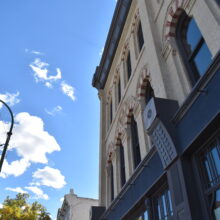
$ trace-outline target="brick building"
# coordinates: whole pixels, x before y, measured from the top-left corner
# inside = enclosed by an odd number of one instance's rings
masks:
[[[93,85],[98,91],[100,102],[100,168],[99,191],[99,207],[93,210],[91,219],[122,220],[174,219],[189,220],[197,220],[220,219],[220,97],[220,65],[219,61],[220,37],[220,4],[218,0],[118,0],[100,64],[97,68],[93,78]],[[98,217],[94,217],[97,211],[106,210]]]

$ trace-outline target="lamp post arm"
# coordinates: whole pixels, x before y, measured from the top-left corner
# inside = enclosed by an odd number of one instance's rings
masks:
[[[7,138],[5,143],[4,146],[0,161],[0,173],[2,168],[3,163],[6,153],[10,139],[11,135],[12,135],[12,131],[14,123],[14,119],[13,114],[10,108],[4,101],[0,100],[0,101],[8,110],[10,114],[11,118],[11,123],[9,131],[7,133]]]

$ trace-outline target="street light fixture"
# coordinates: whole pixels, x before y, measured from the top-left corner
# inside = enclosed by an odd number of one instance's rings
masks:
[[[7,132],[7,136],[4,146],[0,161],[0,173],[2,168],[3,163],[6,153],[10,139],[11,135],[12,135],[12,131],[14,123],[14,119],[13,114],[10,108],[4,101],[0,100],[0,104],[1,102],[8,110],[10,114],[11,118],[11,123],[9,131]]]

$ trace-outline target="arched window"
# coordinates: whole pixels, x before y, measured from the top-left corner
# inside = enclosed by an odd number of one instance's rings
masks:
[[[126,62],[126,67],[127,77],[127,81],[129,81],[131,75],[132,69],[131,65],[131,61],[130,50],[127,55]]]
[[[126,181],[125,172],[125,167],[124,152],[124,148],[120,140],[119,152],[120,154],[120,173],[121,187],[123,187]]]
[[[150,100],[153,96],[154,98],[154,93],[153,89],[150,84],[149,81],[148,83],[145,90],[145,103],[147,104]]]
[[[137,33],[138,47],[139,50],[140,52],[144,44],[144,40],[142,28],[141,22],[139,22],[137,30]]]
[[[112,202],[114,199],[114,173],[112,161],[111,160],[109,165],[110,167],[110,195],[111,197],[110,196]]]
[[[210,64],[212,60],[211,58],[211,54],[203,37],[193,17],[189,17],[185,12],[183,12],[179,20],[176,31],[176,36],[178,45],[184,61],[185,61],[186,67],[189,74],[189,77],[193,85],[197,82],[200,77],[205,73]]]
[[[132,114],[131,121],[131,125],[130,123],[131,129],[131,134],[132,144],[133,158],[134,164],[134,168],[136,168],[141,161],[140,147],[139,142],[138,135],[138,131],[137,124],[135,120],[133,115]]]

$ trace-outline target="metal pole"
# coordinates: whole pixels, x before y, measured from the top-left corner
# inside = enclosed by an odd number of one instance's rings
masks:
[[[1,156],[0,163],[0,173],[2,168],[3,163],[6,153],[10,139],[11,135],[12,135],[12,131],[14,123],[14,119],[13,114],[10,108],[4,101],[0,100],[0,101],[8,110],[10,114],[11,118],[11,124],[10,129],[7,133],[7,137],[6,142],[5,142],[3,151]]]

